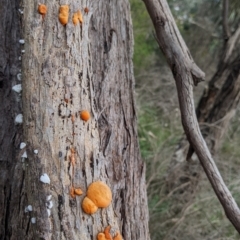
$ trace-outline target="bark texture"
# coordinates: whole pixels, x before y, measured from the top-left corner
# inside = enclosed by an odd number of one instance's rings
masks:
[[[148,213],[145,180],[145,167],[140,157],[137,137],[135,103],[133,98],[134,82],[132,61],[133,47],[132,26],[128,1],[98,1],[88,2],[75,0],[70,2],[54,1],[46,3],[48,10],[44,19],[38,12],[38,1],[25,0],[23,17],[24,35],[25,44],[22,48],[25,52],[23,59],[23,124],[27,155],[23,164],[24,183],[24,201],[18,201],[18,216],[13,219],[6,216],[5,220],[10,226],[14,226],[10,232],[3,236],[8,239],[96,239],[97,234],[102,231],[108,225],[112,226],[113,233],[120,232],[124,239],[149,239],[148,228]],[[105,209],[100,209],[92,216],[86,214],[82,211],[81,204],[90,183],[98,180],[105,182],[112,189],[113,199],[111,205]],[[59,7],[64,4],[69,4],[69,23],[64,27],[58,20]],[[79,10],[83,13],[83,24],[74,26],[72,22],[72,15]],[[79,187],[83,190],[84,194],[75,198],[70,197],[70,187]],[[86,109],[91,113],[91,119],[86,122],[82,121],[79,116],[80,111]],[[50,177],[50,184],[45,184],[40,181],[41,174],[46,174]],[[32,211],[25,211],[25,206],[32,206]],[[50,194],[53,207],[49,209],[50,199]],[[87,6],[90,12],[83,12]],[[20,161],[19,156],[15,161]]]
[[[240,232],[240,211],[230,192],[226,186],[218,170],[200,131],[200,130],[195,112],[193,97],[193,84],[197,84],[204,76],[201,70],[196,65],[192,59],[190,54],[178,30],[166,1],[164,0],[144,0],[145,4],[154,24],[159,45],[166,57],[176,82],[181,113],[182,124],[188,140],[192,147],[196,153],[205,172],[218,198],[224,209],[227,216],[238,232]]]
[[[12,90],[12,87],[21,83],[20,79],[21,63],[19,59],[21,53],[19,40],[22,33],[20,23],[21,15],[18,9],[21,8],[20,1],[0,0],[0,82],[0,98],[1,102],[0,107],[0,239],[9,239],[13,232],[15,232],[15,239],[17,239],[18,229],[19,226],[26,231],[28,224],[26,221],[23,228],[23,219],[21,219],[17,222],[15,221],[22,211],[22,206],[24,199],[23,195],[24,181],[24,172],[22,168],[21,157],[23,152],[19,150],[19,145],[22,140],[22,126],[18,124],[15,124],[15,117],[22,112],[22,105],[20,95]]]

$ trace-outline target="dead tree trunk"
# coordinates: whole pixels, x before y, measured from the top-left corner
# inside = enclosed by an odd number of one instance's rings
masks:
[[[145,182],[145,168],[140,156],[137,135],[135,106],[133,93],[134,89],[134,82],[132,61],[133,47],[132,26],[128,1],[95,1],[91,3],[76,0],[69,3],[68,24],[62,25],[59,20],[59,6],[64,2],[54,0],[47,3],[47,12],[45,16],[38,13],[38,1],[24,0],[22,6],[1,0],[1,6],[4,6],[0,28],[2,39],[0,60],[1,82],[1,95],[2,103],[0,107],[1,114],[0,119],[2,128],[0,137],[1,145],[1,165],[0,169],[1,199],[0,215],[1,221],[1,239],[97,239],[97,234],[110,224],[114,235],[118,230],[124,239],[139,240],[149,239],[148,228],[148,212]],[[91,183],[99,180],[105,182],[111,189],[113,198],[109,207],[100,209],[93,215],[84,214],[81,204]],[[22,60],[22,105],[19,93],[11,91],[11,87],[21,83],[19,57],[22,50],[23,55]],[[84,22],[74,25],[72,21],[73,14],[79,10],[82,14]],[[90,112],[91,118],[86,122],[80,118],[80,112],[85,109]],[[84,191],[82,196],[72,196],[71,188],[80,188]],[[26,146],[22,150],[18,149],[21,142],[25,142]],[[46,184],[40,181],[41,176],[45,176]],[[24,40],[20,48],[19,39]],[[21,26],[24,31],[20,38]],[[21,112],[23,116],[23,124],[21,120]],[[11,32],[8,26],[12,26]],[[24,132],[22,137],[22,127]]]

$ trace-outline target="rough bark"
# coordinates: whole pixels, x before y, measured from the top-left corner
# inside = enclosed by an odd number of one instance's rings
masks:
[[[21,62],[18,57],[21,56],[19,39],[21,35],[20,17],[21,15],[18,10],[20,7],[20,1],[0,0],[0,81],[0,98],[1,102],[0,107],[0,239],[9,239],[13,231],[18,232],[18,229],[15,224],[12,224],[14,220],[22,211],[21,207],[23,203],[24,171],[23,171],[20,157],[22,153],[19,150],[19,145],[22,140],[22,126],[14,123],[15,117],[22,112],[22,106],[20,95],[13,91],[11,87],[22,82],[20,80]],[[19,219],[17,225],[22,227],[23,223],[23,219]],[[25,228],[27,228],[27,222],[25,222]]]
[[[17,184],[23,186],[14,194],[2,197],[5,202],[12,202],[13,195],[16,197],[15,205],[7,208],[10,213],[4,215],[1,225],[5,230],[2,239],[96,239],[96,235],[108,225],[112,226],[114,232],[119,231],[125,239],[149,239],[148,228],[148,213],[145,180],[145,167],[140,157],[137,137],[135,108],[133,92],[134,86],[132,59],[133,47],[132,26],[128,1],[96,1],[89,3],[82,1],[71,1],[70,5],[69,23],[64,27],[58,20],[59,5],[68,3],[61,1],[52,1],[47,3],[48,11],[44,18],[37,12],[38,4],[36,0],[25,0],[23,17],[24,35],[25,45],[21,48],[25,50],[22,63],[23,85],[23,117],[24,140],[27,144],[27,158],[21,163],[18,140],[14,150],[17,155],[12,157],[18,164],[19,170],[12,164],[13,174],[22,181],[17,182],[13,181],[10,186],[6,184],[6,176],[1,179],[4,189],[8,189]],[[81,208],[81,204],[90,183],[98,180],[104,181],[112,189],[113,197],[111,205],[105,209],[100,209],[92,216],[85,214]],[[83,25],[74,26],[72,22],[72,14],[80,9],[83,14]],[[74,198],[69,195],[71,186],[79,187],[85,192],[82,196]],[[91,112],[91,119],[87,122],[81,121],[79,114],[84,108]],[[40,175],[47,173],[51,180],[50,184],[40,183]],[[47,211],[48,195],[52,195],[53,206],[50,210],[50,217]],[[75,149],[75,166],[69,162],[72,148]],[[24,210],[27,205],[32,205],[33,211],[25,212]],[[8,170],[3,170],[3,176],[9,174]],[[84,13],[85,6],[89,9],[89,13]],[[16,15],[17,9],[11,9]],[[38,154],[34,154],[34,150],[38,150]]]
[[[222,178],[216,166],[208,148],[202,136],[196,117],[192,89],[194,84],[196,85],[204,76],[200,69],[195,65],[187,48],[177,28],[166,1],[164,0],[144,0],[146,6],[154,25],[159,45],[166,57],[175,79],[177,88],[182,121],[183,127],[188,140],[195,151],[206,174],[218,198],[224,209],[227,216],[238,232],[240,232],[240,212],[236,203],[228,189],[224,183]]]

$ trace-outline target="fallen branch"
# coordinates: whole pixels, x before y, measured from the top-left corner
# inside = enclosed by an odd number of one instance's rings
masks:
[[[240,211],[234,199],[225,184],[211,155],[211,154],[201,134],[195,111],[193,96],[193,84],[197,85],[200,81],[204,80],[205,75],[201,70],[194,62],[192,57],[176,25],[166,0],[143,0],[145,4],[154,25],[158,43],[165,56],[174,76],[176,83],[183,127],[189,142],[196,153],[207,176],[217,196],[225,211],[226,215],[239,233],[240,233]]]

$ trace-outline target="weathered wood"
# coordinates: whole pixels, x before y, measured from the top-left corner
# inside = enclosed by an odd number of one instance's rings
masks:
[[[194,63],[190,54],[178,30],[166,1],[164,0],[144,0],[146,6],[154,25],[159,45],[166,57],[176,82],[181,113],[182,122],[185,132],[190,143],[194,149],[209,180],[216,194],[224,209],[227,216],[239,233],[240,231],[240,212],[236,203],[224,182],[214,162],[200,131],[195,112],[192,89],[194,82],[196,85],[196,79],[203,78],[204,76]]]
[[[23,185],[23,201],[17,192],[18,200],[6,211],[15,211],[14,220],[5,213],[4,220],[8,226],[9,231],[4,233],[3,238],[10,239],[96,239],[97,234],[104,229],[107,225],[111,225],[114,232],[119,231],[124,239],[141,240],[149,239],[148,226],[148,212],[145,182],[145,168],[140,156],[139,147],[137,137],[135,103],[133,94],[134,90],[134,82],[132,61],[133,45],[132,26],[128,1],[94,1],[90,3],[77,0],[70,2],[69,22],[65,27],[59,22],[58,17],[59,5],[68,3],[61,1],[48,1],[47,6],[48,10],[44,19],[37,11],[39,2],[35,0],[24,0],[24,6],[22,26],[24,27],[24,39],[25,43],[22,47],[25,51],[22,64],[23,84],[23,120],[24,138],[27,144],[27,158],[20,170],[14,169],[14,174],[24,174],[18,179],[24,179],[24,182],[14,183]],[[105,209],[99,209],[92,217],[82,212],[81,203],[86,193],[89,184],[97,180],[105,181],[112,190],[113,198],[111,205]],[[79,9],[83,15],[83,24],[74,26],[72,22],[72,14]],[[85,192],[82,196],[74,198],[70,196],[70,186],[79,187]],[[81,121],[79,114],[84,108],[91,113],[91,119],[87,122]],[[40,176],[45,173],[50,177],[50,184],[45,184],[40,181]],[[75,166],[70,163],[71,148],[75,151]],[[50,194],[54,207],[47,208]],[[19,149],[15,161],[21,162]],[[32,205],[32,211],[24,211],[28,205]],[[88,7],[89,11],[84,13],[84,7]],[[7,188],[6,181],[2,185]],[[12,196],[8,193],[10,202]],[[37,155],[34,150],[38,151]]]

